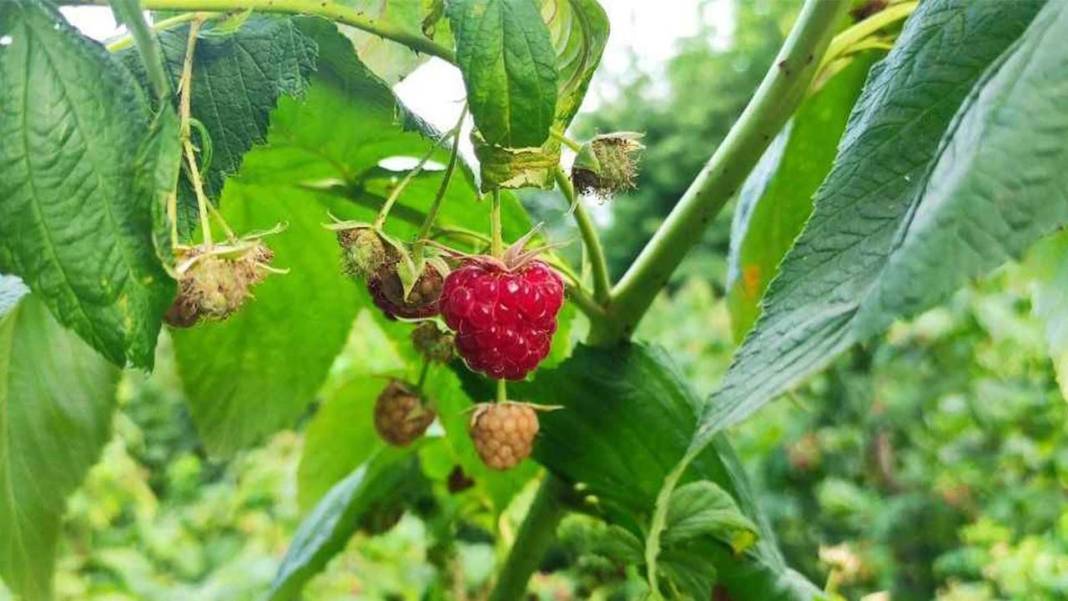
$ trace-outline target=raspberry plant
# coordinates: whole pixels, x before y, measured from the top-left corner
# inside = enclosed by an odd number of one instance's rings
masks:
[[[539,488],[495,580],[491,600],[519,600],[566,513],[581,512],[605,521],[614,561],[642,570],[649,598],[814,599],[820,589],[786,566],[729,442],[728,429],[897,319],[939,303],[964,282],[1024,253],[1033,242],[1068,223],[1068,49],[1068,5],[1058,0],[873,2],[851,12],[847,0],[808,0],[743,115],[713,154],[631,266],[613,282],[585,203],[636,185],[640,133],[605,134],[581,143],[567,136],[605,47],[610,25],[597,0],[66,0],[57,4],[109,4],[130,35],[102,47],[70,27],[51,0],[9,0],[0,5],[0,455],[0,578],[25,600],[47,599],[64,500],[82,479],[107,439],[121,369],[152,370],[162,325],[168,324],[192,417],[209,452],[226,457],[297,421],[320,399],[308,425],[299,485],[306,516],[267,596],[292,599],[357,530],[386,530],[415,499],[445,489],[499,515],[529,481]],[[728,289],[739,347],[723,383],[702,400],[671,366],[669,352],[630,341],[637,324],[716,215],[737,196]],[[455,65],[467,88],[466,105],[453,129],[439,133],[401,104],[389,87],[430,56]],[[571,266],[528,217],[514,189],[556,188],[581,237],[583,264]],[[1059,354],[1058,320],[1056,281],[1043,283],[1040,309]],[[416,166],[396,173],[381,165],[395,155],[416,158]],[[458,150],[469,115],[475,162]],[[142,10],[168,11],[147,23]]]

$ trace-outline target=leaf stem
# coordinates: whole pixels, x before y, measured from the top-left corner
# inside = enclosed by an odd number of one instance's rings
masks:
[[[401,194],[410,183],[422,170],[437,148],[436,142],[420,160],[404,177],[392,190],[380,209],[373,224],[374,228],[379,229],[384,225],[391,209]]]
[[[603,249],[596,229],[584,206],[577,199],[574,188],[563,170],[558,166],[555,170],[554,175],[557,183],[568,201],[581,236],[585,250],[590,261],[593,274],[594,297],[599,304],[605,305],[609,302],[611,285]]]
[[[190,177],[197,201],[198,211],[204,244],[209,247],[213,245],[211,226],[207,207],[209,202],[204,191],[195,153],[191,140],[190,129],[191,105],[192,67],[198,33],[203,20],[195,19],[191,23],[181,77],[179,82],[180,99],[179,103],[180,135]]]
[[[417,262],[421,256],[425,242],[438,215],[445,195],[452,178],[458,159],[459,142],[462,125],[466,116],[467,110],[466,105],[460,115],[459,119],[452,131],[453,143],[449,159],[441,182],[425,218],[415,238],[413,245],[413,256]]]
[[[440,58],[451,63],[455,63],[455,57],[452,50],[424,36],[406,30],[396,24],[386,20],[372,18],[364,12],[336,0],[142,0],[143,8],[153,10],[222,12],[230,12],[250,9],[254,11],[318,16],[342,23],[406,46],[416,51]],[[61,0],[63,5],[106,5],[109,0]]]
[[[835,23],[850,2],[846,0],[806,0],[791,32],[746,109],[666,219],[612,291],[607,319],[593,324],[589,340],[592,344],[609,345],[628,338],[657,295],[686,255],[699,241],[715,217],[733,195],[755,165],[769,144],[802,100],[833,34]]]
[[[555,539],[556,529],[566,512],[564,500],[569,488],[564,482],[549,472],[540,485],[533,502],[524,519],[494,588],[489,597],[489,601],[513,601],[525,598],[525,590],[530,577],[537,568],[546,552]]]
[[[500,190],[495,188],[492,192],[492,200],[490,217],[491,235],[491,255],[498,258],[502,256],[504,251],[501,218],[501,205]]]
[[[869,36],[886,27],[908,17],[918,7],[919,1],[909,1],[889,6],[841,32],[832,39],[820,63],[821,71],[832,61],[848,53],[853,46],[859,43]]]

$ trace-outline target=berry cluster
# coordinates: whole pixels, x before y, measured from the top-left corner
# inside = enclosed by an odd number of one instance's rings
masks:
[[[261,241],[257,240],[240,246],[211,248],[204,246],[194,247],[178,257],[179,285],[178,295],[164,316],[164,320],[173,327],[185,328],[193,326],[202,319],[219,320],[227,318],[241,307],[251,295],[251,287],[263,281],[268,272],[267,267],[274,256],[273,251]]]

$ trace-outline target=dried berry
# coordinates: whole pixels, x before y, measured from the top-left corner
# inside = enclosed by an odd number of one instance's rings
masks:
[[[432,409],[424,405],[423,400],[406,385],[396,380],[392,380],[378,397],[374,409],[374,424],[377,432],[388,443],[395,446],[406,446],[421,436],[435,419],[436,414]]]
[[[175,327],[190,327],[201,319],[224,320],[239,309],[251,296],[251,288],[261,282],[269,272],[268,266],[274,254],[260,239],[232,247],[196,247],[178,257],[179,289],[178,295],[165,315],[166,322]]]
[[[455,353],[455,336],[450,332],[442,331],[434,321],[426,321],[421,323],[412,331],[411,338],[414,347],[427,359],[441,363],[447,363],[452,360]]]

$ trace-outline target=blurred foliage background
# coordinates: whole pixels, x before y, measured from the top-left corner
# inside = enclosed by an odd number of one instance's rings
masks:
[[[830,368],[732,433],[791,565],[844,598],[974,600],[1068,598],[1068,405],[1058,392],[1038,321],[1033,317],[1026,269],[1013,265],[957,294],[948,304],[895,327],[881,339],[854,350]],[[258,598],[266,590],[302,516],[297,500],[296,475],[302,443],[300,430],[278,434],[262,446],[225,463],[209,459],[197,439],[165,344],[155,375],[126,375],[113,440],[69,506],[57,579],[60,599],[242,600]],[[795,2],[734,0],[735,28],[726,47],[711,47],[709,30],[683,41],[663,71],[643,72],[636,66],[611,84],[617,92],[600,100],[575,128],[580,136],[621,129],[645,132],[646,147],[639,188],[599,210],[612,269],[616,276],[635,255],[738,116],[780,44]],[[499,518],[494,537],[491,509],[468,510],[446,532],[411,511],[380,537],[360,532],[305,592],[305,599],[478,599],[483,593],[533,493],[529,485]],[[638,337],[667,347],[702,395],[711,392],[727,367],[734,344],[723,294],[730,213],[725,211],[642,325]],[[597,524],[583,517],[569,517],[533,588],[542,599],[631,599],[640,591],[640,576],[596,555]],[[535,213],[559,221],[559,199],[536,194],[527,199]],[[454,551],[442,560],[442,544]]]

